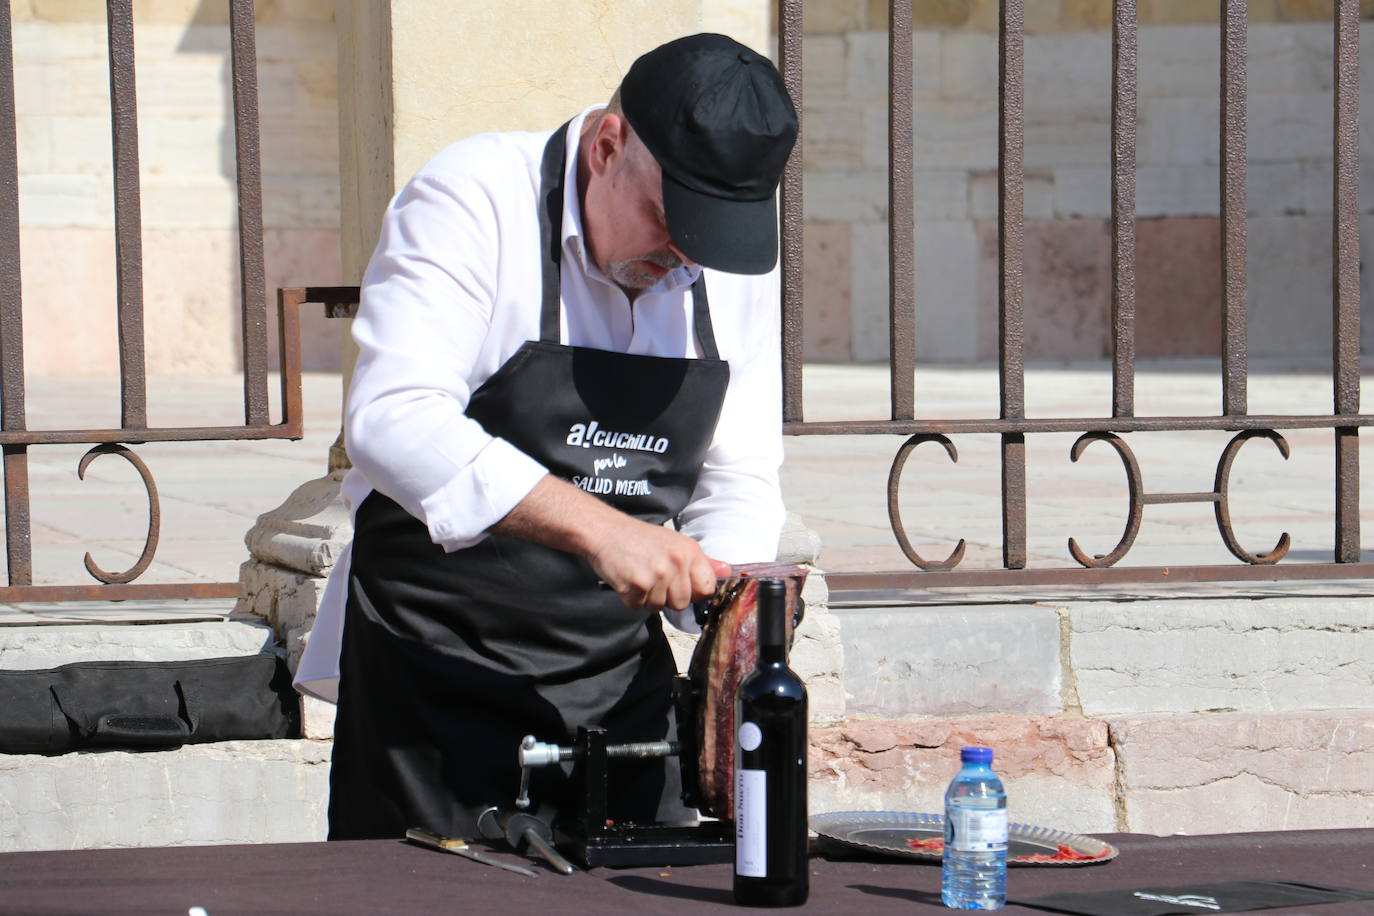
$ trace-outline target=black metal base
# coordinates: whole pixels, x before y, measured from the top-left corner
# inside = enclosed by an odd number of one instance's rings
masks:
[[[730,823],[708,822],[696,826],[634,825],[607,827],[595,837],[571,836],[559,837],[558,848],[585,867],[612,867],[663,866],[725,863],[734,861],[734,838]]]

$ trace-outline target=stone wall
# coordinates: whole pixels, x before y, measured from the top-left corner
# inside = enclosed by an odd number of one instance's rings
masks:
[[[148,370],[155,375],[223,374],[237,371],[237,254],[226,6],[218,0],[151,0],[135,5],[142,172]],[[115,374],[113,217],[103,7],[74,0],[24,0],[13,5],[28,373],[30,375]],[[1109,192],[1110,3],[1105,0],[1030,0],[1026,7],[1026,352],[1029,359],[1095,357],[1107,353],[1110,291]],[[887,357],[886,0],[821,0],[805,4],[806,354],[816,360],[881,360]],[[989,359],[996,354],[996,178],[997,0],[914,0],[917,356],[940,361]],[[1252,355],[1324,355],[1330,347],[1331,35],[1329,0],[1253,0],[1250,4],[1250,330]],[[1141,0],[1137,347],[1139,354],[1214,354],[1219,350],[1218,69],[1217,5],[1182,0]],[[345,282],[339,258],[339,163],[334,0],[276,0],[257,4],[267,287]],[[306,369],[338,368],[340,327],[306,309],[303,346]],[[703,8],[704,26],[738,32],[754,45],[769,44],[751,5],[719,1]],[[1366,166],[1362,208],[1373,231],[1374,171]],[[1374,278],[1365,277],[1365,300],[1374,302]],[[1374,149],[1368,125],[1361,148]]]
[[[219,375],[238,371],[239,278],[232,105],[226,4],[220,0],[153,0],[134,4],[142,207],[147,368],[151,375]],[[118,372],[108,69],[104,4],[63,0],[21,0],[12,5],[17,115],[26,369],[31,376],[113,376]],[[337,98],[333,0],[263,0],[256,4],[266,284],[271,308],[278,286],[340,283]],[[307,370],[337,366],[339,332],[314,311],[303,311],[302,349]]]
[[[845,694],[842,715],[819,716],[812,729],[811,810],[940,811],[942,791],[956,769],[961,745],[992,745],[1008,790],[1013,821],[1086,832],[1205,833],[1374,825],[1374,685],[1374,600],[1336,597],[1192,598],[1185,600],[1071,601],[932,607],[845,608],[832,611]]]
[[[1105,0],[1026,3],[1025,258],[1026,357],[1031,359],[1099,357],[1109,355],[1111,4]],[[932,361],[991,359],[997,354],[997,0],[914,0],[914,148],[917,356]],[[807,356],[820,361],[887,359],[887,2],[830,0],[807,5],[804,77]],[[1332,29],[1329,2],[1251,1],[1249,37],[1249,325],[1252,356],[1329,354],[1331,286]],[[1139,39],[1137,349],[1140,355],[1217,355],[1220,345],[1219,129],[1217,3],[1142,1]],[[1374,170],[1366,153],[1361,208],[1368,237],[1374,208]],[[1362,109],[1370,110],[1372,82],[1362,82]],[[1367,114],[1361,149],[1374,148]],[[1367,59],[1374,37],[1365,28],[1362,57]],[[1374,299],[1368,276],[1363,299]]]

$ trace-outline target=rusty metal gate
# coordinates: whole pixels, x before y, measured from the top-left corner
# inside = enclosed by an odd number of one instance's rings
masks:
[[[908,437],[897,452],[888,481],[888,506],[894,537],[915,568],[881,573],[830,571],[829,585],[840,590],[1372,577],[1374,564],[1360,562],[1359,430],[1374,420],[1360,411],[1358,174],[1359,0],[1336,0],[1334,19],[1333,347],[1331,411],[1323,414],[1258,415],[1247,412],[1246,245],[1246,1],[1220,0],[1222,200],[1222,405],[1215,416],[1137,416],[1135,409],[1135,164],[1137,0],[1114,0],[1111,157],[1112,411],[1107,417],[1039,418],[1026,415],[1023,346],[1023,206],[1024,0],[1001,0],[999,130],[999,415],[981,418],[922,420],[915,403],[914,225],[911,43],[892,39],[889,53],[890,419],[873,421],[809,422],[802,410],[802,170],[800,142],[784,177],[782,195],[784,430],[789,435],[900,435]],[[25,423],[13,67],[8,4],[0,5],[0,444],[3,448],[8,584],[0,587],[0,601],[102,598],[226,596],[238,593],[237,583],[132,585],[157,548],[159,510],[152,475],[127,445],[149,442],[300,437],[301,423],[298,309],[304,302],[323,302],[334,316],[351,314],[357,288],[292,289],[279,292],[282,423],[270,424],[267,400],[267,317],[264,299],[253,10],[252,0],[230,0],[235,133],[237,146],[245,422],[239,427],[149,428],[145,408],[139,236],[139,200],[131,0],[107,0],[114,146],[122,418],[120,429],[28,430]],[[58,444],[92,444],[79,469],[101,454],[118,453],[137,466],[150,495],[149,532],[143,555],[130,570],[108,574],[87,558],[87,568],[102,585],[33,586],[29,542],[27,455],[29,448]],[[1290,546],[1286,536],[1268,553],[1250,554],[1236,539],[1229,516],[1228,483],[1236,453],[1249,439],[1267,438],[1288,454],[1281,430],[1330,429],[1335,441],[1334,555],[1330,563],[1281,563]],[[998,436],[1001,461],[1002,568],[961,569],[962,546],[944,560],[926,560],[911,546],[901,520],[897,494],[906,457],[922,442],[937,442],[954,456],[950,435]],[[1130,504],[1125,532],[1111,552],[1093,557],[1071,542],[1072,566],[1027,569],[1026,436],[1079,432],[1072,458],[1092,442],[1105,441],[1118,453],[1126,469]],[[1221,566],[1117,567],[1136,539],[1145,505],[1182,502],[1211,504],[1221,538],[1239,563]],[[1218,463],[1213,491],[1147,494],[1133,453],[1122,434],[1199,430],[1235,432]],[[802,1],[779,0],[779,66],[800,110],[802,99]],[[913,22],[910,0],[890,2],[890,36],[910,36]]]
[[[302,426],[298,304],[280,301],[277,328],[281,364],[280,423],[270,423],[268,389],[268,315],[265,301],[254,8],[253,0],[229,0],[234,127],[236,145],[244,423],[236,426],[158,427],[148,426],[144,343],[139,163],[132,0],[107,0],[115,217],[121,425],[116,429],[29,430],[26,419],[21,298],[17,147],[13,51],[10,3],[0,3],[0,405],[0,447],[3,451],[7,584],[0,587],[0,602],[98,599],[232,597],[240,593],[239,583],[130,584],[148,568],[158,544],[161,514],[155,482],[148,467],[129,446],[143,443],[206,440],[300,438]],[[28,467],[28,449],[57,444],[92,444],[78,466],[79,476],[96,457],[114,453],[133,463],[144,483],[149,503],[148,530],[141,556],[128,570],[107,573],[86,553],[84,566],[101,585],[33,585]]]
[[[1024,393],[1023,324],[1023,214],[1024,0],[1001,0],[998,167],[1000,413],[994,418],[922,420],[915,403],[914,257],[912,7],[910,0],[890,2],[889,68],[890,420],[808,423],[802,410],[802,165],[795,154],[784,178],[782,212],[784,231],[784,422],[789,435],[906,435],[888,479],[889,515],[894,535],[915,569],[885,572],[829,572],[831,589],[884,589],[1370,577],[1374,564],[1360,562],[1359,430],[1374,418],[1359,412],[1360,320],[1358,178],[1359,0],[1336,0],[1334,18],[1334,334],[1331,411],[1320,415],[1252,415],[1247,410],[1246,225],[1247,0],[1220,0],[1220,36],[1222,256],[1223,402],[1218,416],[1137,416],[1135,409],[1135,212],[1137,0],[1113,0],[1111,106],[1111,278],[1112,413],[1110,417],[1042,418],[1027,416]],[[1280,564],[1290,545],[1287,535],[1268,553],[1253,554],[1242,548],[1232,529],[1228,501],[1229,471],[1240,447],[1251,438],[1269,438],[1287,457],[1284,429],[1331,429],[1335,439],[1334,562]],[[927,560],[913,549],[902,524],[897,497],[903,466],[912,449],[922,442],[939,442],[954,459],[953,434],[986,434],[1000,437],[1001,467],[1002,569],[961,569],[963,542],[944,560]],[[1081,432],[1070,456],[1074,459],[1093,441],[1106,441],[1118,452],[1128,474],[1129,510],[1125,531],[1114,550],[1092,557],[1070,540],[1070,553],[1077,566],[1027,569],[1026,435]],[[1145,504],[1210,502],[1221,537],[1239,563],[1221,566],[1116,567],[1135,541]],[[1237,432],[1223,451],[1211,492],[1144,493],[1137,461],[1121,433],[1195,430]],[[783,0],[779,6],[779,63],[800,109],[802,85],[802,2]]]

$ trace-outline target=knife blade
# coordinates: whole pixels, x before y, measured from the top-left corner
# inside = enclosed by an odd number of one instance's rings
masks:
[[[461,838],[451,838],[435,834],[419,828],[409,828],[406,832],[406,839],[419,845],[459,855],[481,863],[530,877],[536,877],[537,873],[529,868],[504,862],[471,849],[466,840]]]

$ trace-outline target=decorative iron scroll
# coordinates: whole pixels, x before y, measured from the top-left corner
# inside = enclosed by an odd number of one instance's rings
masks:
[[[159,539],[161,513],[156,485],[151,473],[141,458],[125,446],[117,444],[100,444],[85,453],[78,466],[78,478],[83,480],[87,468],[96,457],[105,454],[116,454],[130,462],[138,472],[143,482],[148,496],[149,514],[148,529],[144,547],[136,563],[126,571],[114,573],[107,573],[97,565],[88,551],[84,557],[84,564],[88,572],[96,579],[107,584],[123,584],[131,582],[144,572],[152,562]]]
[[[943,446],[951,461],[957,464],[958,456],[956,448],[947,437],[937,434],[911,436],[899,450],[894,460],[888,479],[888,511],[891,527],[902,551],[915,565],[923,569],[952,569],[962,560],[966,545],[965,539],[961,538],[949,556],[943,561],[926,560],[915,550],[906,534],[901,515],[898,497],[901,477],[907,458],[916,446],[928,441],[938,442]]]
[[[1291,456],[1290,445],[1277,431],[1266,430],[1244,430],[1232,438],[1224,448],[1216,470],[1214,490],[1209,492],[1145,493],[1141,466],[1127,443],[1114,433],[1098,431],[1085,433],[1076,440],[1070,451],[1070,461],[1077,462],[1088,446],[1095,442],[1105,442],[1118,453],[1126,473],[1129,503],[1125,530],[1115,547],[1108,553],[1089,556],[1072,536],[1067,541],[1069,553],[1083,567],[1099,569],[1113,566],[1126,556],[1139,534],[1145,505],[1199,502],[1213,504],[1219,532],[1228,550],[1237,558],[1251,565],[1269,565],[1277,563],[1290,550],[1291,538],[1287,532],[1282,533],[1275,547],[1269,553],[1253,554],[1243,548],[1235,534],[1230,515],[1230,472],[1240,450],[1250,439],[1263,438],[1273,442],[1285,460]],[[890,526],[902,551],[913,564],[924,570],[949,570],[957,566],[963,558],[967,541],[962,538],[944,561],[926,560],[912,545],[906,532],[899,503],[900,483],[907,459],[916,447],[926,442],[940,443],[952,462],[958,463],[957,448],[943,434],[916,434],[907,439],[897,452],[888,477],[887,495]]]
[[[1230,471],[1240,448],[1253,437],[1272,440],[1286,461],[1290,455],[1290,446],[1280,434],[1272,430],[1245,430],[1232,438],[1223,451],[1217,467],[1213,491],[1204,493],[1145,493],[1139,464],[1126,442],[1112,433],[1096,432],[1086,433],[1075,442],[1070,454],[1071,460],[1076,462],[1087,446],[1096,441],[1104,441],[1111,445],[1122,459],[1126,471],[1129,495],[1128,521],[1122,538],[1111,552],[1090,558],[1071,536],[1068,541],[1069,552],[1083,567],[1096,568],[1112,566],[1125,556],[1133,544],[1141,526],[1144,505],[1156,504],[1199,502],[1213,503],[1220,535],[1230,552],[1239,559],[1250,564],[1275,564],[1288,552],[1291,542],[1289,534],[1284,532],[1273,550],[1263,554],[1251,554],[1240,545],[1231,523],[1229,504]]]

